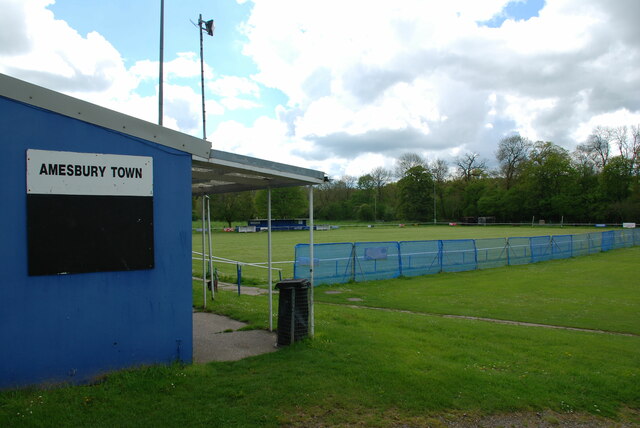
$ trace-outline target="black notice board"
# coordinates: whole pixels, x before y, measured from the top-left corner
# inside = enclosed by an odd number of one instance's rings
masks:
[[[101,196],[46,194],[27,194],[28,256],[28,275],[41,275],[149,269],[154,268],[153,196]]]

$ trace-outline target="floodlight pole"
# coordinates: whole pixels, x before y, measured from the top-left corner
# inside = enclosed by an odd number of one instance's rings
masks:
[[[435,183],[436,184],[435,180],[433,180],[433,194],[434,204],[433,202],[434,210],[434,225],[436,225],[436,187]]]
[[[201,88],[202,110],[203,136],[203,139],[206,140],[206,121],[205,104],[204,81],[204,74],[203,51],[203,28],[202,26],[204,22],[202,19],[202,14],[199,15],[198,23],[200,42],[200,54],[201,76]]]
[[[160,41],[159,64],[159,102],[158,123],[161,127],[163,123],[163,68],[164,46],[164,0],[161,0],[160,23]]]

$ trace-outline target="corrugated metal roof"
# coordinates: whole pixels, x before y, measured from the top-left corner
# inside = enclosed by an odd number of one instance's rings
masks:
[[[211,150],[209,159],[193,156],[192,177],[192,194],[211,194],[250,190],[320,184],[326,180],[324,172],[299,167],[216,150]]]

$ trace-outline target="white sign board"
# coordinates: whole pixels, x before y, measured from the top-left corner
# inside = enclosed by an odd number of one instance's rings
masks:
[[[153,196],[153,161],[152,157],[106,154],[66,152],[29,149],[27,153],[27,194],[91,195],[100,196]]]

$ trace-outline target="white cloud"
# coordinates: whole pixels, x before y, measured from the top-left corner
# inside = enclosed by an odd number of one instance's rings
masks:
[[[635,114],[640,111],[640,53],[637,42],[640,31],[628,14],[640,7],[632,0],[613,5],[603,0],[548,0],[538,16],[527,20],[506,20],[500,28],[487,28],[477,24],[500,14],[508,1],[403,1],[382,3],[360,2],[313,2],[283,1],[282,8],[274,8],[266,2],[256,0],[252,13],[244,29],[249,41],[243,50],[258,64],[259,72],[253,77],[264,85],[280,89],[289,97],[289,108],[295,115],[282,114],[298,137],[314,143],[315,148],[307,153],[330,162],[333,153],[370,162],[383,162],[367,156],[384,147],[379,138],[386,138],[400,150],[420,150],[415,145],[421,137],[424,153],[458,153],[465,150],[476,151],[492,159],[496,143],[502,136],[515,131],[533,139],[547,139],[571,148],[578,130],[593,123],[592,117],[605,117],[613,122],[619,122],[625,109]]]
[[[85,38],[81,36],[64,21],[54,19],[53,13],[44,7],[54,2],[41,0],[28,1],[2,0],[3,18],[6,25],[0,27],[0,40],[9,45],[20,47],[13,49],[0,49],[0,72],[24,79],[41,85],[70,93],[99,92],[109,89],[115,80],[121,80],[120,88],[128,92],[132,89],[130,79],[125,78],[126,73],[121,56],[114,47],[97,32],[89,32]]]
[[[391,165],[393,158],[409,150],[431,157],[452,157],[470,149],[491,160],[499,138],[516,131],[532,139],[545,139],[571,148],[585,138],[594,126],[640,123],[640,26],[636,25],[640,7],[638,0],[547,0],[537,16],[527,20],[506,19],[500,28],[489,28],[478,23],[502,15],[509,0],[400,0],[392,2],[279,0],[278,7],[265,0],[255,0],[242,30],[247,39],[242,51],[256,63],[256,74],[218,75],[209,64],[205,69],[208,118],[219,118],[227,112],[269,107],[265,88],[277,89],[289,100],[275,110],[275,117],[259,117],[251,125],[225,120],[209,136],[221,149],[328,170],[334,175],[363,173],[380,165]],[[83,36],[45,7],[54,0],[0,0],[0,72],[156,122],[157,102],[150,85],[157,85],[158,61],[141,58],[128,69],[118,51],[97,31]],[[165,64],[165,125],[199,136],[201,129],[198,54],[183,51]],[[46,27],[46,33],[33,30]]]
[[[237,98],[225,98],[221,99],[220,103],[229,110],[243,110],[257,108],[261,107],[261,104],[257,103],[257,102],[241,98]]]
[[[174,60],[164,61],[163,72],[165,79],[180,78],[196,78],[200,79],[201,74],[200,67],[200,61],[194,52],[179,52]],[[131,74],[142,80],[148,79],[157,80],[159,75],[159,61],[149,60],[138,60],[129,70]],[[205,61],[204,66],[204,73],[205,79],[214,79],[214,74],[212,69]]]
[[[220,103],[230,110],[251,109],[263,106],[257,101],[260,97],[260,87],[256,82],[248,78],[236,76],[222,76],[218,78],[210,81],[207,84],[208,89],[215,95],[220,97]]]
[[[233,76],[223,76],[209,82],[207,86],[213,93],[223,97],[236,97],[242,95],[249,95],[254,97],[258,97],[260,93],[260,89],[257,83],[248,78]]]

